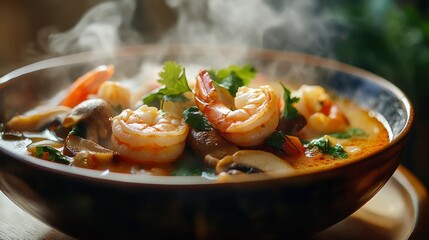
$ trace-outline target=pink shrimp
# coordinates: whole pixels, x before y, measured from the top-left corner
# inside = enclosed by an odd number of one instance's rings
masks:
[[[194,94],[196,103],[201,112],[207,117],[209,121],[226,139],[235,144],[241,146],[254,146],[262,144],[275,130],[278,124],[279,118],[279,111],[277,107],[277,99],[275,93],[271,87],[267,85],[261,86],[257,88],[240,87],[237,92],[234,100],[235,110],[229,108],[223,103],[219,99],[218,93],[207,71],[202,70],[197,77]]]

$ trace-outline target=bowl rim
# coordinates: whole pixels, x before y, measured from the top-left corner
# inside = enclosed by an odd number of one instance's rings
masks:
[[[127,184],[140,186],[144,185],[158,187],[180,186],[191,187],[208,186],[206,185],[218,186],[247,184],[250,182],[263,184],[267,182],[286,181],[295,182],[307,178],[311,175],[311,179],[322,178],[331,175],[336,175],[338,171],[344,171],[348,168],[370,161],[379,155],[403,141],[409,135],[414,118],[414,109],[408,97],[397,87],[389,81],[368,71],[328,58],[297,52],[252,48],[246,48],[246,59],[254,57],[261,60],[273,60],[324,68],[362,77],[392,92],[406,108],[406,123],[401,132],[386,145],[374,152],[364,157],[343,165],[317,171],[284,176],[272,176],[262,175],[244,179],[237,178],[237,181],[220,182],[207,179],[200,176],[159,176],[137,175],[87,169],[69,166],[47,161],[42,161],[38,159],[11,151],[0,146],[0,152],[14,159],[41,170],[70,177],[78,177],[86,180],[111,184]],[[111,57],[115,58],[137,56],[152,54],[159,54],[159,51],[166,51],[171,55],[177,54],[184,50],[196,52],[206,49],[208,46],[192,46],[181,44],[170,45],[154,44],[142,44],[118,48],[114,55],[96,54],[92,52],[85,52],[50,58],[26,65],[8,73],[0,78],[0,89],[14,79],[29,73],[55,67],[84,63]],[[237,51],[237,47],[213,46],[217,50],[226,52]]]

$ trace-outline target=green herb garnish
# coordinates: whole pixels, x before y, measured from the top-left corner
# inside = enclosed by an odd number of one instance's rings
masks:
[[[296,97],[291,97],[291,91],[286,88],[283,84],[284,83],[280,83],[283,88],[284,92],[283,98],[284,100],[285,105],[283,110],[282,117],[287,120],[292,119],[298,117],[298,113],[297,109],[292,105],[300,100]]]
[[[150,94],[143,99],[143,103],[150,106],[154,106],[160,108],[164,101],[181,102],[185,102],[190,100],[183,94],[191,91],[186,78],[185,70],[181,65],[171,61],[169,61],[164,63],[163,71],[159,73],[160,80],[159,78],[158,82],[165,86]]]
[[[72,129],[69,133],[71,135],[78,136],[84,138],[86,137],[86,131],[87,127],[85,123],[81,122],[78,122]]]
[[[65,164],[69,164],[71,163],[71,159],[68,157],[64,155],[58,150],[50,146],[37,146],[36,149],[35,154],[34,156],[38,158],[45,159],[46,155],[44,154],[47,153],[47,158],[46,160],[52,161],[58,163]]]
[[[193,128],[198,131],[208,131],[212,130],[212,127],[207,118],[196,106],[191,106],[183,112],[183,114],[185,118],[185,122],[191,126]]]
[[[123,109],[122,105],[119,104],[119,105],[114,106],[113,108],[114,112],[118,115],[122,112],[124,108]]]
[[[288,135],[285,133],[281,131],[276,131],[266,140],[265,145],[271,147],[276,150],[284,153],[291,156],[297,156],[304,152],[305,150],[302,145],[302,143],[298,137]]]
[[[239,87],[248,85],[253,80],[255,76],[257,71],[254,67],[250,65],[246,65],[242,67],[237,66],[233,65],[225,69],[222,69],[217,71],[212,69],[213,70],[208,71],[213,81],[219,86],[223,87],[228,90],[229,93],[234,97],[235,97]]]
[[[275,131],[266,141],[265,143],[266,145],[271,147],[277,150],[283,150],[283,148],[285,141],[285,135],[283,132],[279,131]]]
[[[330,134],[330,136],[341,139],[348,139],[354,137],[366,137],[367,135],[367,133],[363,130],[359,128],[351,128],[346,131],[347,132],[334,133]]]
[[[344,159],[348,157],[348,155],[347,153],[341,145],[337,143],[337,144],[329,148],[328,154],[332,155],[335,158],[342,158]]]
[[[328,138],[324,137],[320,137],[322,138],[315,139],[311,141],[307,144],[305,144],[305,147],[309,149],[317,148],[318,149],[323,153],[331,155],[335,158],[347,158],[348,156],[347,152],[344,149],[340,144],[337,144],[333,146],[332,147]]]

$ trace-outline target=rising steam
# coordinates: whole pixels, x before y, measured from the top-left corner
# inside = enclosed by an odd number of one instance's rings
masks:
[[[112,53],[120,46],[134,44],[145,43],[145,36],[141,32],[150,33],[152,26],[136,21],[132,21],[137,7],[141,14],[147,14],[151,11],[159,11],[159,14],[151,14],[157,18],[151,22],[161,22],[165,20],[165,14],[174,14],[176,21],[165,28],[152,42],[168,44],[182,43],[189,44],[224,45],[238,47],[269,48],[310,52],[326,56],[331,54],[331,43],[336,34],[333,28],[335,22],[332,15],[321,10],[319,1],[289,1],[273,0],[269,1],[251,0],[210,0],[206,1],[192,0],[165,0],[163,9],[152,9],[143,5],[141,1],[127,0],[121,0],[101,3],[89,10],[73,28],[66,32],[51,34],[48,44],[49,53],[62,55],[84,51]],[[139,24],[149,28],[139,32],[135,30]]]
[[[53,33],[49,38],[49,52],[52,53],[62,55],[84,51],[101,52],[105,54],[111,54],[120,46],[128,43],[134,43],[138,38],[138,34],[131,29],[131,21],[135,8],[135,2],[132,0],[122,0],[115,2],[104,2],[89,10],[73,28],[66,32],[60,33]]]

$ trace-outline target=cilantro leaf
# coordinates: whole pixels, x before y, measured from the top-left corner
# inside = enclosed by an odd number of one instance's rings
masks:
[[[271,147],[276,150],[284,153],[291,156],[297,156],[301,154],[305,151],[299,138],[294,136],[288,135],[285,133],[281,131],[276,131],[266,140],[265,145]]]
[[[143,98],[143,103],[149,106],[160,108],[162,99],[163,99],[163,95],[158,93],[159,92],[155,92],[151,93]]]
[[[248,85],[254,78],[256,74],[256,68],[255,68],[251,65],[246,65],[242,67],[236,66],[237,65],[232,65],[225,69],[221,69],[216,73],[217,78],[221,80],[227,78],[233,71],[237,76],[238,78],[242,79],[244,85]]]
[[[248,85],[254,78],[256,74],[256,70],[253,66],[249,65],[244,65],[246,66],[240,67],[235,65],[231,65],[230,67],[216,71],[212,69],[209,72],[210,76],[215,83],[219,86],[223,87],[229,91],[231,95],[235,97],[239,87]]]
[[[208,131],[212,130],[212,127],[208,120],[199,109],[195,106],[191,106],[183,112],[183,114],[185,118],[185,122],[191,126],[193,128],[198,131]]]
[[[35,157],[45,159],[43,158],[47,156],[47,160],[63,164],[69,164],[71,163],[71,159],[68,157],[64,155],[58,150],[50,146],[37,146],[36,149],[35,153]],[[44,154],[47,153],[47,155]]]
[[[345,139],[351,138],[354,137],[366,137],[367,135],[367,133],[363,130],[359,128],[351,128],[346,131],[347,132],[333,133],[329,135],[336,138]]]
[[[86,135],[87,127],[85,123],[83,122],[79,122],[74,126],[73,127],[69,133],[71,135],[82,137],[84,138]]]
[[[164,86],[156,91],[148,95],[143,99],[143,103],[150,106],[155,106],[159,108],[162,104],[163,101],[185,102],[190,100],[182,94],[186,93],[191,91],[186,78],[185,70],[181,65],[171,61],[169,61],[164,63],[163,72],[162,70],[159,74],[160,79],[157,81]]]
[[[343,159],[348,157],[348,155],[346,151],[344,149],[340,144],[336,144],[336,145],[331,147],[328,152],[328,154],[332,155],[335,158],[343,158]]]
[[[190,100],[182,94],[172,94],[170,95],[164,95],[163,98],[164,101],[181,102],[186,102]]]
[[[169,61],[164,63],[163,71],[159,73],[160,78],[158,82],[166,86],[165,88],[161,89],[161,93],[168,95],[175,95],[182,94],[191,90],[188,85],[185,73],[185,69],[181,65],[171,61]]]
[[[244,83],[242,79],[238,77],[238,76],[235,72],[231,72],[228,76],[222,79],[221,83],[215,82],[217,85],[227,89],[230,94],[235,97],[239,87],[244,86]]]
[[[283,98],[284,98],[285,105],[283,110],[282,117],[287,120],[292,119],[298,117],[298,113],[297,109],[293,106],[293,104],[298,102],[300,98],[294,97],[291,98],[291,94],[290,90],[286,88],[283,84],[284,83],[280,83],[283,88],[284,92]]]
[[[312,140],[307,144],[307,148],[311,149],[312,148],[316,147],[317,148],[324,153],[328,153],[331,146],[329,140],[327,138],[323,137],[320,138]]]
[[[283,150],[283,146],[285,141],[284,136],[285,134],[280,131],[275,131],[267,140],[265,144],[277,150]]]
[[[347,152],[344,149],[340,144],[336,144],[335,146],[331,146],[329,139],[325,137],[320,137],[322,138],[314,139],[304,146],[309,149],[317,148],[323,153],[331,155],[335,158],[347,158],[348,156]]]

